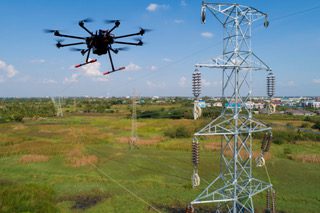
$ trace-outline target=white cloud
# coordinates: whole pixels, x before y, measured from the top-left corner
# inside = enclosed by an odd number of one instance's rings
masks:
[[[149,81],[146,82],[148,87],[151,88],[158,88],[162,89],[166,87],[166,86],[165,82],[161,82],[157,83],[147,80]]]
[[[168,62],[173,62],[173,60],[169,58],[163,58],[163,61]]]
[[[320,79],[313,79],[312,82],[316,84],[320,84]]]
[[[180,3],[180,5],[184,7],[187,6],[186,0],[181,0]]]
[[[46,62],[46,60],[42,59],[34,59],[30,61],[30,63],[35,64],[42,64]]]
[[[73,75],[69,78],[66,77],[63,82],[65,84],[75,83],[79,81],[78,78],[79,78],[79,74],[71,74]]]
[[[97,77],[102,75],[102,73],[100,71],[101,64],[98,60],[97,62],[89,64],[86,65],[79,68],[78,68],[80,72],[82,72],[85,76],[92,77]]]
[[[166,9],[170,7],[167,5],[161,5],[154,3],[150,3],[146,9],[146,10],[150,12],[154,12],[160,9]]]
[[[127,71],[136,71],[141,70],[141,67],[140,66],[135,64],[131,62],[131,63],[128,64],[125,69]]]
[[[153,3],[151,3],[151,5],[150,3],[146,9],[151,12],[156,11],[158,7],[158,5]]]
[[[286,83],[288,87],[289,86],[290,87],[295,86],[295,82],[291,80]]]
[[[6,80],[6,78],[13,78],[18,72],[14,67],[13,65],[8,64],[5,62],[1,60],[0,61],[0,74],[2,81]]]
[[[58,82],[56,80],[50,79],[43,79],[42,83],[45,84],[57,84]]]
[[[176,19],[175,18],[174,23],[179,24],[185,23],[184,22],[184,20],[180,19]]]
[[[180,87],[186,87],[187,85],[187,78],[184,76],[183,76],[179,79],[178,84]]]
[[[98,78],[94,78],[93,81],[102,82],[108,82],[110,79],[107,77],[96,77]]]
[[[154,65],[152,65],[152,67],[151,65],[149,69],[152,71],[154,71],[158,69],[158,67]]]
[[[213,33],[209,32],[203,32],[202,31],[201,36],[207,38],[212,38],[213,37]]]
[[[207,79],[203,79],[202,78],[201,83],[204,87],[208,87],[211,86],[211,82],[206,80]]]

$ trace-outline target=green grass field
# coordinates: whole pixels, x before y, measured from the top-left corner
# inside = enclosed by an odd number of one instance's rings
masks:
[[[191,132],[206,121],[158,119],[138,120],[139,149],[130,150],[128,144],[131,129],[131,121],[124,116],[120,117],[114,114],[109,115],[89,115],[67,116],[63,118],[54,118],[31,120],[27,120],[23,123],[12,123],[0,124],[0,212],[154,212],[153,207],[163,212],[177,212],[185,207],[191,201],[215,178],[219,171],[219,151],[210,139],[203,141],[201,145],[200,164],[200,177],[203,179],[199,188],[193,189],[191,185],[192,166],[191,159],[191,137],[185,138],[168,138],[163,133],[170,128],[186,125]],[[304,212],[315,213],[320,211],[320,164],[319,160],[320,144],[316,142],[302,141],[294,144],[272,145],[270,158],[267,162],[268,169],[277,194],[277,208],[279,212],[299,213]],[[265,205],[265,194],[260,194],[254,199],[257,212],[262,212]],[[267,180],[265,170],[261,168],[255,168],[254,173],[260,179]],[[204,206],[201,212],[208,212],[209,206]],[[254,150],[258,151],[260,145],[256,141]]]

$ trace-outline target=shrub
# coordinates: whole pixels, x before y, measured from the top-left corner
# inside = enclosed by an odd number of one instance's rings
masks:
[[[53,192],[50,188],[33,184],[21,185],[15,185],[9,184],[9,185],[1,188],[0,193],[0,212],[8,213],[15,212],[27,212],[40,213],[47,212],[49,213],[58,212],[54,204],[55,197]]]
[[[286,149],[285,147],[283,151],[285,155],[289,155],[292,154],[292,150],[291,149],[287,147]]]
[[[302,123],[300,127],[301,128],[309,128],[311,126],[307,123]]]
[[[313,129],[317,129],[320,130],[320,121],[317,121],[312,127]]]
[[[165,136],[172,138],[185,138],[190,137],[192,133],[184,126],[180,126],[176,128],[171,128],[167,129],[164,133]]]
[[[273,138],[273,143],[276,144],[280,145],[285,143],[286,141],[282,138],[275,138],[274,140]]]

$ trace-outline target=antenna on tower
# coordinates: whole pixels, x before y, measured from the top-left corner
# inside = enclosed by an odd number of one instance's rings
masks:
[[[227,212],[232,213],[243,212],[254,213],[253,197],[259,193],[272,188],[271,181],[267,182],[258,179],[253,176],[252,169],[253,154],[252,150],[253,146],[253,134],[259,132],[271,132],[271,128],[260,121],[253,118],[252,108],[246,104],[252,98],[252,83],[250,79],[252,71],[271,71],[270,67],[259,58],[251,49],[251,30],[253,23],[264,18],[264,26],[269,27],[266,14],[252,7],[228,3],[212,3],[202,2],[201,13],[202,24],[206,22],[206,10],[209,10],[212,15],[222,24],[224,30],[223,47],[223,55],[211,61],[214,63],[206,64],[196,64],[196,68],[217,68],[222,70],[222,98],[226,103],[220,115],[199,131],[194,134],[194,139],[199,136],[221,136],[220,175],[195,199],[191,202],[191,206],[201,204],[216,203],[218,209],[221,204],[225,204]],[[270,92],[273,96],[274,86],[271,80],[275,78],[270,78]],[[265,145],[262,149],[267,150],[269,146]],[[194,165],[199,163],[195,160]]]
[[[131,126],[131,136],[129,141],[129,145],[130,149],[132,149],[137,148],[137,144],[136,144],[138,140],[137,129],[137,110],[136,112],[137,104],[137,93],[135,89],[134,88],[133,93],[131,98],[132,100],[132,109]]]

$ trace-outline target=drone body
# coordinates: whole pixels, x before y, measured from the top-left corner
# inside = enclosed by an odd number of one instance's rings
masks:
[[[106,30],[100,29],[94,33],[90,31],[86,26],[85,28],[85,23],[92,21],[90,19],[86,19],[79,22],[79,26],[85,30],[89,35],[88,37],[84,37],[62,34],[57,30],[46,30],[46,32],[52,33],[58,37],[75,39],[80,40],[79,42],[64,44],[60,43],[63,41],[58,41],[56,45],[57,48],[67,47],[68,46],[85,45],[85,48],[76,48],[70,49],[74,51],[79,51],[83,56],[86,55],[86,59],[84,63],[76,65],[75,67],[78,68],[84,65],[96,62],[97,59],[90,60],[90,53],[95,54],[99,56],[107,54],[112,68],[113,69],[102,74],[106,75],[118,71],[126,69],[122,67],[115,69],[112,57],[112,53],[117,54],[119,51],[128,49],[127,47],[113,48],[112,45],[117,44],[125,45],[142,46],[143,42],[139,39],[136,39],[137,42],[132,42],[118,41],[118,39],[126,38],[136,36],[143,36],[148,30],[141,28],[139,32],[135,33],[118,36],[112,33],[114,30],[120,26],[120,21],[116,20],[106,21],[108,23],[114,23],[114,26],[110,29]]]

